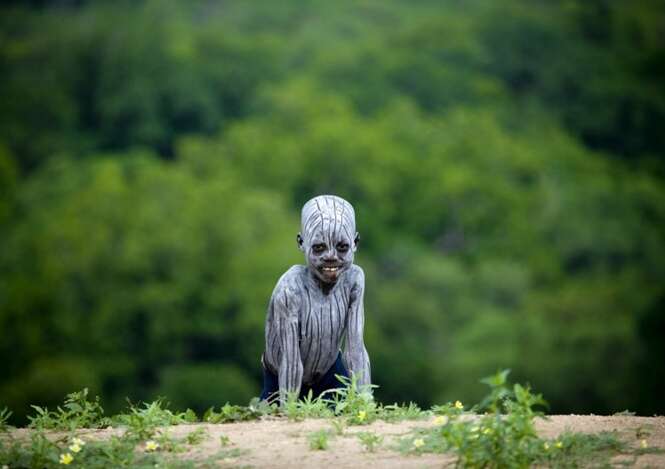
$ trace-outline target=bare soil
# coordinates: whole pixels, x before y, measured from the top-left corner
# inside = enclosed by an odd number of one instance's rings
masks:
[[[413,428],[433,425],[432,418],[428,421],[410,421],[395,423],[376,422],[370,425],[345,427],[343,435],[330,437],[328,450],[311,450],[307,436],[312,432],[324,429],[334,430],[329,420],[308,420],[300,422],[291,422],[284,419],[267,418],[260,421],[229,424],[194,424],[169,427],[163,430],[174,438],[183,438],[194,430],[205,428],[206,436],[203,441],[178,457],[185,459],[203,460],[214,456],[219,467],[294,468],[354,468],[363,467],[386,468],[437,468],[454,466],[455,458],[445,454],[402,455],[394,449],[396,439],[410,432]],[[604,431],[617,431],[620,439],[636,449],[644,439],[649,447],[659,447],[665,449],[665,417],[606,416],[584,415],[558,415],[537,421],[537,429],[542,437],[553,438],[565,431],[592,433]],[[644,454],[637,457],[634,467],[665,468],[665,453],[657,454]],[[383,436],[383,443],[372,454],[365,449],[356,435],[362,432],[370,432]],[[116,429],[83,431],[90,438],[105,438],[120,431]],[[634,458],[620,455],[612,459],[612,465],[620,466]],[[229,443],[223,447],[219,437],[227,437]]]

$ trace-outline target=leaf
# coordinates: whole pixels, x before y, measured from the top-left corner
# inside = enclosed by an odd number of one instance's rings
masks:
[[[489,385],[492,388],[496,388],[504,386],[507,382],[507,378],[511,370],[509,368],[504,370],[500,371],[493,375],[488,377],[486,377],[480,380],[481,383]]]

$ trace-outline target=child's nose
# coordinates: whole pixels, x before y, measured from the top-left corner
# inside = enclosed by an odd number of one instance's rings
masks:
[[[324,261],[332,261],[336,260],[336,255],[334,250],[332,249],[328,249],[324,255],[323,258]]]

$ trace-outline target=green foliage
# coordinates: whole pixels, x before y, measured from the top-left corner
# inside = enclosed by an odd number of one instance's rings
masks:
[[[333,432],[336,436],[340,436],[344,435],[344,433],[347,427],[345,420],[342,418],[334,418],[331,420],[331,424],[333,428]]]
[[[376,404],[374,418],[391,418],[385,416],[396,413],[405,418],[419,418],[435,415],[434,426],[413,429],[407,436],[397,436],[396,448],[404,453],[451,452],[456,455],[458,467],[570,467],[602,466],[609,464],[610,458],[620,454],[631,459],[625,459],[626,466],[635,463],[639,455],[664,452],[662,448],[649,446],[646,441],[650,430],[645,427],[636,428],[637,448],[633,449],[614,432],[591,434],[565,432],[553,439],[541,439],[535,432],[534,421],[543,416],[535,407],[544,405],[543,397],[518,384],[508,386],[507,369],[483,380],[491,389],[487,397],[474,409],[485,408],[489,411],[478,415],[467,412],[460,401],[435,406],[427,413],[412,405],[383,407]],[[158,400],[140,407],[130,405],[130,412],[109,418],[122,431],[100,437],[71,431],[64,435],[59,427],[36,426],[26,434],[5,431],[0,440],[0,464],[9,464],[13,467],[41,467],[49,469],[71,464],[75,466],[96,468],[113,467],[205,467],[217,465],[220,459],[240,457],[247,452],[240,448],[225,448],[205,459],[190,450],[210,437],[205,427],[196,428],[181,438],[172,437],[169,426],[195,422],[196,418],[192,411],[171,412]],[[353,419],[361,412],[367,412],[371,407],[359,407],[359,396],[367,392],[358,390],[356,380],[349,380],[350,389],[337,395],[336,400],[308,399],[307,408],[310,412],[321,403],[336,404],[341,414],[333,417],[331,409],[325,415],[333,426],[308,433],[306,437],[310,450],[327,450],[333,437],[343,436],[346,424],[366,423],[366,418]],[[219,414],[210,411],[204,421],[228,422],[255,419],[277,411],[277,406],[253,402],[247,407],[225,405]],[[384,437],[370,431],[353,433],[368,452],[375,452],[383,443]],[[67,402],[85,403],[86,392],[68,394]],[[222,435],[219,442],[222,447],[232,445],[228,436]],[[96,428],[95,419],[88,419],[87,427]],[[5,421],[9,412],[5,408],[0,415]],[[280,415],[290,418],[285,406]],[[308,417],[323,417],[314,413]],[[47,433],[46,428],[56,430]]]
[[[186,443],[190,445],[197,445],[201,443],[207,436],[207,431],[203,428],[199,428],[187,434],[185,438]]]
[[[374,433],[370,432],[360,432],[356,434],[358,438],[364,447],[366,451],[371,452],[375,452],[378,446],[380,446],[383,441],[383,437]]]
[[[68,412],[59,407],[57,412],[49,412],[34,405],[39,414],[31,420],[31,431],[28,439],[7,432],[0,445],[0,464],[9,464],[13,467],[38,467],[53,468],[72,463],[90,468],[119,467],[154,467],[155,463],[163,467],[193,467],[194,461],[181,461],[173,454],[182,453],[205,440],[208,436],[205,428],[195,429],[180,439],[172,437],[166,430],[169,426],[199,421],[193,411],[173,412],[164,407],[162,398],[139,406],[130,404],[129,412],[108,418],[99,418],[102,412],[98,397],[94,403],[87,400],[87,389],[66,396],[64,407]],[[100,439],[91,439],[87,436],[76,437],[74,431],[84,428],[97,428],[111,423],[122,428],[122,434]],[[59,436],[45,433],[46,430],[69,430],[69,435]],[[9,416],[5,409],[0,415],[4,419]],[[240,449],[233,449],[230,454],[241,454]],[[218,457],[227,457],[228,451]]]
[[[305,398],[299,399],[292,393],[279,410],[284,415],[291,420],[300,421],[310,418],[333,418],[332,422],[335,434],[342,435],[346,425],[367,425],[378,419],[388,422],[397,422],[405,420],[425,419],[431,413],[423,411],[415,404],[401,405],[395,404],[384,406],[375,400],[372,393],[376,385],[362,386],[358,385],[356,376],[352,374],[351,378],[337,376],[343,387],[326,391],[320,396],[313,398],[311,390]]]
[[[6,407],[4,407],[0,412],[0,432],[7,432],[10,428],[7,423],[8,423],[10,416],[11,418],[12,412]]]
[[[161,398],[149,403],[138,406],[130,403],[129,412],[115,416],[112,421],[116,424],[127,425],[127,434],[132,435],[139,440],[144,440],[153,436],[157,431],[157,427],[189,423],[193,423],[198,421],[196,414],[190,409],[184,412],[175,413],[164,406],[164,402]]]
[[[307,437],[308,441],[310,450],[327,450],[329,446],[329,440],[332,435],[329,430],[319,430],[311,433]]]
[[[345,417],[348,424],[353,425],[365,425],[370,423],[377,419],[379,415],[379,407],[372,394],[372,389],[378,387],[374,385],[359,386],[357,382],[357,375],[352,375],[350,379],[342,376],[335,376],[344,386],[327,392],[330,394],[326,399],[336,415],[340,415]]]
[[[71,431],[80,428],[95,428],[100,427],[108,423],[108,419],[103,417],[104,411],[100,404],[100,397],[96,395],[94,401],[88,401],[88,388],[84,388],[82,391],[74,392],[67,395],[65,399],[62,407],[58,406],[56,411],[52,411],[35,405],[30,406],[37,412],[35,416],[29,418],[30,423],[29,427],[41,430],[47,429],[58,430],[67,430]]]
[[[160,385],[156,391],[161,395],[169,396],[171,405],[175,408],[185,408],[191,403],[195,403],[195,411],[202,412],[218,403],[221,396],[233,403],[247,402],[246,396],[251,396],[255,391],[255,383],[249,378],[247,374],[236,366],[203,364],[199,365],[171,366],[162,370],[159,377]]]
[[[398,422],[406,420],[415,420],[427,418],[431,413],[423,411],[417,404],[410,402],[408,405],[404,404],[400,405],[396,403],[379,407],[379,418],[387,422]]]
[[[296,394],[289,394],[283,405],[281,410],[290,420],[297,421],[301,421],[308,418],[327,418],[333,415],[333,411],[329,406],[328,400],[323,396],[313,397],[311,389],[308,394],[300,400]]]
[[[441,417],[434,429],[421,429],[402,439],[397,446],[401,451],[409,453],[440,452],[452,452],[457,455],[457,466],[470,468],[491,467],[504,467],[527,468],[535,465],[549,467],[585,467],[590,464],[601,466],[608,463],[611,456],[631,453],[615,432],[603,432],[595,434],[565,432],[552,440],[540,439],[535,430],[535,418],[545,418],[535,407],[546,405],[541,395],[534,394],[526,387],[516,384],[510,388],[507,383],[508,369],[481,380],[490,387],[490,392],[477,408],[486,409],[485,413],[478,415],[467,414],[460,403],[434,407],[433,411]]]
[[[258,419],[263,416],[274,414],[277,410],[277,406],[254,398],[248,406],[232,405],[227,403],[221,407],[219,412],[215,412],[213,407],[210,408],[203,414],[202,421],[212,423],[228,423]]]
[[[459,398],[475,402],[483,397],[474,378],[506,367],[547,394],[553,411],[609,413],[628,408],[641,415],[661,413],[665,365],[652,359],[664,355],[661,333],[665,300],[665,164],[665,73],[661,32],[665,9],[659,1],[476,2],[391,0],[363,2],[188,2],[176,0],[136,2],[11,2],[0,7],[0,274],[0,330],[8,331],[1,344],[0,402],[14,410],[10,423],[25,423],[31,404],[52,409],[70,389],[99,389],[109,411],[120,412],[126,396],[168,395],[175,406],[200,411],[219,404],[216,395],[236,406],[258,393],[266,302],[279,275],[302,258],[294,243],[302,203],[314,194],[332,192],[348,198],[355,205],[362,242],[357,259],[367,273],[366,339],[379,401],[413,401],[422,407]],[[356,414],[371,404],[356,402]],[[380,408],[365,410],[370,421]]]
[[[8,441],[3,439],[0,449],[0,463],[9,465],[10,464],[15,467],[56,467],[59,457],[59,449],[58,444],[50,440],[43,434],[41,430],[37,430],[30,435],[29,439],[21,441],[11,439]]]
[[[11,444],[0,447],[0,463],[7,464],[11,467],[39,467],[51,469],[61,467],[65,464],[71,464],[75,467],[85,467],[97,469],[108,467],[121,467],[144,468],[154,467],[156,463],[163,467],[192,467],[192,462],[172,459],[166,454],[177,447],[172,444],[168,445],[168,438],[162,437],[160,440],[168,450],[162,454],[161,449],[155,452],[136,451],[136,440],[131,435],[113,436],[107,439],[95,441],[87,439],[64,437],[52,442],[41,430],[34,430],[29,440],[13,440]]]
[[[620,441],[616,432],[601,432],[597,434],[571,433],[566,431],[555,440],[547,441],[543,443],[541,451],[541,460],[550,467],[558,468],[571,467],[583,467],[591,465],[599,466],[609,463],[610,458],[615,455],[627,451],[626,444]]]

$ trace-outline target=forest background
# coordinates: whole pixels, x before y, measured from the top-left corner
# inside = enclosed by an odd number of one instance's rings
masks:
[[[481,1],[378,0],[302,1],[78,1],[3,2],[0,12],[0,398],[22,421],[30,403],[52,405],[68,393],[88,386],[112,413],[131,401],[165,396],[174,408],[200,410],[229,401],[244,404],[260,391],[265,309],[275,282],[290,265],[304,262],[295,242],[301,205],[314,194],[335,193],[354,203],[362,242],[355,261],[366,270],[366,337],[378,399],[386,403],[412,400],[424,406],[456,399],[471,403],[485,392],[478,379],[504,367],[545,395],[554,413],[634,411],[646,415],[665,411],[665,3],[655,0]]]

